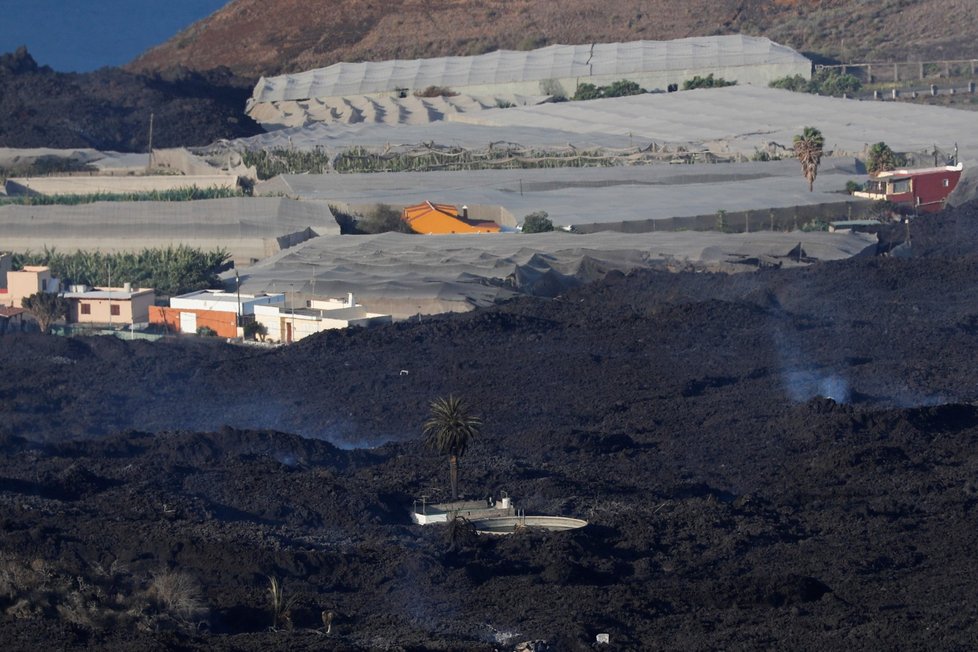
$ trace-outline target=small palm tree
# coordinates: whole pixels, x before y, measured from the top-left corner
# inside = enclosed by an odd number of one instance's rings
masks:
[[[449,457],[451,489],[452,499],[458,499],[458,458],[464,454],[470,440],[480,434],[483,420],[471,414],[467,404],[460,398],[450,395],[446,397],[437,398],[430,403],[431,416],[424,422],[422,431],[425,445]]]
[[[803,175],[809,182],[811,193],[817,175],[817,171],[823,151],[824,143],[824,138],[820,131],[813,127],[805,127],[802,134],[794,136],[793,145],[795,154],[801,163]]]
[[[883,171],[893,170],[903,164],[902,157],[897,154],[884,142],[880,142],[871,146],[867,156],[867,170],[870,174],[874,174]]]

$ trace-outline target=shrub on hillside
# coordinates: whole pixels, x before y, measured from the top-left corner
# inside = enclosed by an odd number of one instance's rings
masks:
[[[774,80],[769,83],[769,87],[799,92],[834,96],[851,95],[861,90],[861,82],[854,76],[847,74],[841,74],[834,69],[824,68],[815,73],[809,81],[800,75],[789,76]]]
[[[522,228],[522,233],[536,233],[553,231],[555,228],[546,211],[536,211],[525,216]]]
[[[447,87],[432,85],[420,91],[415,91],[414,96],[424,98],[445,97],[451,97],[456,96],[460,93],[454,91]]]
[[[721,77],[716,77],[711,73],[705,77],[695,76],[691,79],[687,80],[683,83],[683,90],[690,90],[704,88],[724,87],[736,85],[737,81],[728,81]]]
[[[619,80],[607,86],[596,86],[590,83],[583,83],[579,84],[572,99],[577,100],[588,100],[602,98],[627,96],[641,94],[645,92],[637,83],[629,80]]]
[[[403,220],[401,212],[385,204],[381,204],[371,212],[357,220],[357,228],[359,232],[366,234],[371,234],[387,232],[414,233],[410,226]]]

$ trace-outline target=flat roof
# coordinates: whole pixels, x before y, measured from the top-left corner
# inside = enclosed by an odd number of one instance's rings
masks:
[[[882,171],[877,173],[874,178],[889,178],[904,177],[908,178],[922,174],[931,174],[947,172],[959,172],[963,170],[963,164],[960,164],[922,168],[902,168],[889,171]]]
[[[259,298],[270,297],[274,298],[282,295],[275,293],[266,293],[250,294],[224,291],[220,290],[210,290],[204,289],[173,297],[173,299],[187,300],[202,299],[215,302],[222,302],[237,303],[238,300],[245,301]]]
[[[64,297],[70,299],[97,299],[120,300],[130,300],[135,297],[150,294],[154,294],[155,290],[150,288],[142,289],[135,289],[127,291],[121,288],[96,288],[83,292],[67,292],[63,293]]]

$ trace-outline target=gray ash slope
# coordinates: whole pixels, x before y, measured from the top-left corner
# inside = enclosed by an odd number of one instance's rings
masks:
[[[971,614],[978,603],[973,563],[978,430],[976,251],[977,205],[913,223],[911,257],[861,257],[795,269],[733,275],[653,272],[619,273],[551,300],[523,298],[471,313],[368,330],[326,333],[284,349],[261,353],[211,342],[133,343],[104,339],[4,338],[0,343],[3,460],[0,465],[4,568],[48,587],[41,596],[8,586],[0,596],[3,642],[8,649],[51,647],[234,649],[511,649],[520,640],[545,639],[556,649],[588,649],[598,632],[609,632],[617,649],[803,648],[808,649],[969,649],[978,636]],[[445,494],[445,461],[419,447],[418,433],[428,400],[451,391],[468,397],[486,419],[486,431],[462,460],[461,487],[470,497],[505,488],[531,512],[587,517],[592,525],[575,533],[447,540],[445,530],[410,526],[404,509],[421,493]],[[186,572],[198,579],[210,612],[191,628],[147,593],[151,576],[163,569]],[[267,631],[266,575],[280,576],[299,598],[293,633]],[[311,632],[324,608],[337,612],[335,633],[326,639]],[[119,561],[116,602],[98,596],[112,561]],[[388,442],[368,450],[341,450],[324,439],[346,446]],[[67,581],[82,576],[90,594]]]

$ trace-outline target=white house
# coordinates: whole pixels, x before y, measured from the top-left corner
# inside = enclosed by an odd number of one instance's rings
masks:
[[[346,328],[352,326],[368,326],[392,321],[391,315],[368,312],[362,305],[356,303],[352,294],[345,299],[336,298],[308,300],[304,308],[290,309],[283,305],[255,305],[254,310],[255,320],[267,329],[266,339],[272,341],[290,343],[324,330]]]
[[[285,302],[285,294],[242,294],[217,290],[201,290],[171,298],[169,307],[154,306],[150,310],[149,317],[150,323],[159,324],[174,332],[194,334],[200,328],[206,327],[221,337],[239,337],[242,318],[255,314],[256,309],[263,306],[274,306]]]

